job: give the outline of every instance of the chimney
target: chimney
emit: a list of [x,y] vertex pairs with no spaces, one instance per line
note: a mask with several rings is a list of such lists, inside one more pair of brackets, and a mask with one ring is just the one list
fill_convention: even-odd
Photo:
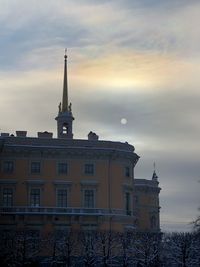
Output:
[[26,137],[27,133],[27,131],[23,131],[19,130],[21,131],[16,131],[16,136],[19,137]]
[[95,133],[91,131],[90,131],[88,135],[88,140],[90,140],[95,141],[99,139],[99,136]]
[[45,131],[46,132],[38,132],[38,138],[52,138],[53,137],[53,133]]
[[1,137],[9,137],[9,133],[1,133]]

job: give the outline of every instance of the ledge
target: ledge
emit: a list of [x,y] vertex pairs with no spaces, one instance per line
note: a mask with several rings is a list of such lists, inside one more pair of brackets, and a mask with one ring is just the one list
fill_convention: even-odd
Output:
[[88,208],[78,208],[68,207],[64,208],[54,207],[24,207],[21,206],[17,207],[0,207],[0,214],[8,215],[12,214],[21,215],[73,215],[86,216],[90,215],[97,216],[109,216],[130,217],[136,217],[132,214],[133,215],[128,215],[127,216],[126,211],[119,209],[113,209],[109,210],[109,209]]
[[45,181],[44,180],[40,180],[37,179],[33,180],[26,180],[25,183],[29,185],[44,185]]
[[12,184],[12,185],[17,183],[17,180],[15,179],[1,179],[0,182],[0,184]]

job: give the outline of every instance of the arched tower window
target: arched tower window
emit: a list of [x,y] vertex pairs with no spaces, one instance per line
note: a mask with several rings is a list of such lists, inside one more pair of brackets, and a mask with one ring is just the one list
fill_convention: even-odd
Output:
[[64,134],[68,134],[68,124],[64,123],[62,129],[62,133]]

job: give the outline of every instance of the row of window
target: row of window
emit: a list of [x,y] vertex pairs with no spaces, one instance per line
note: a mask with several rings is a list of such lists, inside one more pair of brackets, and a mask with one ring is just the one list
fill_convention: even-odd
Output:
[[[39,188],[30,188],[29,195],[29,205],[32,207],[40,207],[41,205],[41,189]],[[83,206],[86,208],[94,208],[95,206],[95,190],[93,189],[84,189],[83,202]],[[3,188],[2,197],[2,206],[7,207],[13,206],[14,198],[14,189],[12,188]],[[68,190],[64,188],[65,189],[58,188],[56,191],[57,207],[68,207]]]
[[[5,161],[3,162],[2,171],[5,173],[13,173],[14,171],[14,162],[12,161]],[[32,161],[30,165],[30,172],[34,174],[40,174],[41,170],[41,162],[37,161]],[[58,163],[58,173],[61,174],[67,174],[68,172],[68,164],[66,163],[60,162],[62,163]],[[87,174],[94,174],[94,164],[85,164],[84,169],[84,173]]]
[[[95,190],[93,189],[84,189],[83,192],[83,207],[86,208],[95,208],[96,197]],[[32,207],[40,207],[41,205],[41,189],[39,188],[30,188],[29,195],[29,205]],[[57,188],[56,192],[57,206],[58,207],[68,207],[68,190],[64,188]],[[13,206],[14,198],[14,189],[12,188],[3,188],[2,205],[4,207],[9,207]],[[129,192],[125,192],[125,207],[127,215],[131,215],[131,197]]]
[[[32,161],[30,165],[30,173],[35,174],[40,174],[41,172],[41,162],[39,161]],[[14,162],[12,161],[4,161],[2,167],[2,171],[5,173],[13,173],[14,171]],[[57,166],[57,168],[58,174],[65,175],[67,175],[68,171],[68,164],[65,162],[59,162]],[[89,175],[94,175],[95,170],[94,165],[93,163],[88,163],[84,164],[84,174]],[[131,175],[131,169],[129,166],[125,166],[124,169],[124,173],[125,177],[130,177]]]

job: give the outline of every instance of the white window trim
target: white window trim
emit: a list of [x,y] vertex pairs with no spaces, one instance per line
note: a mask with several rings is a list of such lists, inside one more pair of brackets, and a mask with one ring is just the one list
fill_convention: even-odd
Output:
[[[83,164],[83,171],[82,172],[84,176],[95,176],[96,174],[96,163],[93,161],[85,161]],[[93,173],[89,174],[91,173],[85,173],[85,165],[87,164],[92,164],[93,166],[93,171],[94,169]]]
[[[61,208],[65,208],[70,207],[69,202],[69,188],[67,187],[62,187],[64,186],[60,187],[62,186],[57,186],[56,189],[56,207]],[[67,192],[67,206],[62,207],[58,206],[58,191],[61,190],[66,190]]]
[[[42,191],[41,187],[35,186],[30,186],[29,189],[29,206],[35,208],[43,207],[42,206]],[[31,190],[33,189],[39,189],[40,195],[39,202],[39,206],[32,206],[31,203]]]
[[[38,176],[42,175],[43,171],[43,161],[40,159],[36,159],[38,158],[30,160],[29,165],[29,174],[32,176]],[[40,172],[38,173],[32,173],[31,168],[31,166],[33,162],[39,162],[40,164]]]
[[130,207],[131,217],[133,213],[133,194],[131,190],[124,190],[123,194],[124,204],[124,211],[127,212],[126,205],[126,193],[129,193],[130,195],[130,204],[129,202]]
[[[69,162],[67,161],[60,160],[56,162],[56,174],[59,176],[69,176],[70,169],[69,166]],[[59,164],[61,163],[63,163],[67,164],[67,173],[59,173]]]
[[85,204],[85,192],[86,190],[90,190],[93,191],[94,197],[93,207],[91,208],[96,208],[96,188],[92,187],[85,187],[83,188],[82,189],[82,206],[83,208],[87,208],[90,209],[90,207],[86,207]]
[[[10,158],[2,160],[1,161],[1,170],[0,168],[1,173],[5,174],[6,175],[10,175],[8,174],[12,175],[15,174],[16,170],[16,163],[14,159]],[[13,171],[11,172],[4,172],[4,162],[10,162],[8,161],[13,162]]]
[[56,197],[55,196],[56,201],[55,206],[58,207],[57,192],[58,189],[67,189],[67,207],[70,207],[71,203],[71,191],[72,181],[60,180],[54,180],[53,183],[55,187],[55,191]]
[[3,206],[3,192],[4,188],[12,188],[13,192],[13,207],[15,204],[15,199],[16,187],[17,181],[14,179],[1,179],[0,182],[0,206]]
[[6,186],[6,185],[2,187],[1,198],[2,201],[0,202],[2,203],[1,206],[5,207],[9,207],[7,206],[2,205],[5,203],[3,203],[4,197],[4,189],[12,189],[12,205],[10,206],[14,206],[15,200],[15,188],[12,186],[10,185]]
[[[124,163],[123,166],[123,176],[128,179],[133,178],[133,166],[130,164],[128,164]],[[129,168],[130,176],[126,176],[126,167],[128,167]]]

